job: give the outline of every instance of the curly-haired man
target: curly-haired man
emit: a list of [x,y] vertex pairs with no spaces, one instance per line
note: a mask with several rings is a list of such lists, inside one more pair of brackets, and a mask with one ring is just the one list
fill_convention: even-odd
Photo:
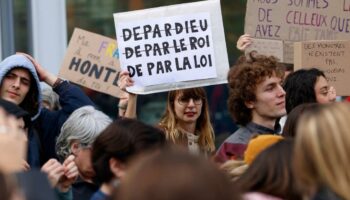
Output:
[[241,126],[241,127],[224,141],[217,152],[216,157],[216,161],[223,162],[232,159],[242,159],[247,144],[252,136],[256,134],[275,134],[279,132],[281,128],[275,121],[286,114],[285,105],[285,92],[281,85],[284,73],[283,68],[274,57],[269,57],[254,54],[248,59],[244,56],[240,57],[236,65],[231,68],[228,74],[228,82],[229,90],[228,107],[229,111],[235,122]]

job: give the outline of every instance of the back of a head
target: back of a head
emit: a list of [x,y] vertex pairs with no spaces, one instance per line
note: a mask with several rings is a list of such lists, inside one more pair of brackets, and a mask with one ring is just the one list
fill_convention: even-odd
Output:
[[301,69],[289,74],[284,82],[284,89],[286,93],[286,109],[287,113],[291,112],[292,109],[299,105],[303,103],[317,103],[316,99],[315,90],[314,88],[317,81],[317,78],[321,76],[325,77],[324,73],[321,71],[315,68],[310,68],[312,69]]
[[61,107],[59,103],[59,98],[58,94],[55,93],[52,89],[53,88],[46,87],[42,89],[42,97],[43,105],[44,107],[46,103],[47,109],[52,110],[59,110]]
[[240,199],[239,195],[227,177],[212,163],[201,157],[191,155],[184,151],[180,151],[175,149],[170,150],[168,149],[161,152],[139,159],[131,168],[115,194],[115,199],[122,200],[136,200],[140,199],[147,200],[211,200],[213,199],[228,200]]
[[91,106],[84,106],[74,111],[62,126],[61,131],[56,143],[56,151],[59,157],[63,160],[68,157],[71,153],[70,144],[75,140],[82,144],[86,146],[92,145],[93,142],[96,138],[112,121],[107,115]]
[[268,57],[261,55],[251,55],[248,60],[245,56],[241,56],[236,64],[230,70],[227,77],[229,89],[228,108],[231,115],[236,122],[241,125],[245,125],[250,122],[252,118],[251,109],[247,108],[245,102],[251,101],[255,101],[256,97],[255,93],[258,84],[264,81],[267,77],[276,76],[282,79],[284,75],[284,70],[282,65],[278,63],[276,57]]
[[13,103],[3,99],[0,99],[0,107],[2,107],[7,113],[12,115],[19,119],[19,118],[23,118],[23,120],[25,124],[25,128],[29,127],[31,123],[31,121],[29,113],[17,105]]
[[92,153],[92,157],[93,167],[96,173],[96,182],[103,183],[107,183],[115,177],[109,167],[109,162],[112,157],[121,163],[127,165],[129,161],[137,155],[162,148],[166,141],[165,138],[165,134],[161,130],[133,119],[126,119],[120,119],[115,121],[111,124],[98,136],[93,144]]
[[294,141],[290,139],[285,139],[279,141],[261,152],[251,164],[245,172],[240,177],[237,181],[237,186],[239,186],[242,192],[260,192],[281,198],[286,199],[291,199],[296,200],[301,199],[300,193],[296,188],[291,166],[292,164],[292,157]]
[[323,187],[327,187],[343,199],[350,199],[350,194],[349,190],[350,184],[350,172],[348,169],[350,165],[350,160],[349,156],[350,148],[350,136],[349,132],[350,128],[350,105],[347,103],[333,103],[321,105],[315,109],[306,113],[301,117],[297,131],[295,151],[295,159],[294,163],[295,167],[295,174],[300,182],[301,186],[306,192],[310,194],[312,189]]
[[300,119],[304,112],[308,112],[309,110],[316,109],[321,104],[315,103],[305,103],[301,104],[292,109],[292,110],[288,115],[287,119],[283,128],[282,135],[283,137],[287,137],[292,138],[296,137],[297,129]]

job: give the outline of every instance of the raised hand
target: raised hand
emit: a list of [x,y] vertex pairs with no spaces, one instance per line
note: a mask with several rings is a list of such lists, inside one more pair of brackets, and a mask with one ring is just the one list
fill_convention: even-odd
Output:
[[252,37],[248,34],[243,34],[245,35],[241,35],[238,40],[236,45],[237,49],[239,49],[241,51],[245,51],[247,47],[249,47],[252,43]]
[[133,86],[134,82],[129,75],[129,72],[127,71],[123,71],[119,74],[118,85],[118,86],[121,90],[126,91],[126,87],[128,87]]
[[31,56],[25,53],[21,52],[16,52],[16,54],[22,55],[27,57],[33,64],[39,77],[40,81],[43,81],[47,83],[48,85],[53,86],[57,79],[57,76],[51,73],[44,68]]
[[36,70],[39,77],[40,81],[45,81],[48,75],[47,75],[48,73],[34,58],[28,54],[21,52],[16,52],[16,54],[23,55],[27,57],[33,64]]

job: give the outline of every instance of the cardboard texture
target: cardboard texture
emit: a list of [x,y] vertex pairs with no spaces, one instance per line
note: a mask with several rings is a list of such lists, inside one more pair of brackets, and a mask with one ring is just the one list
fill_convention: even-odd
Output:
[[245,51],[246,54],[252,51],[257,51],[257,53],[269,56],[274,56],[280,60],[281,61],[283,61],[283,41],[278,40],[274,40],[262,39],[253,38],[252,43]]
[[283,62],[288,63],[293,63],[293,58],[292,56],[293,48],[290,42],[314,40],[350,40],[350,0],[344,0],[339,1],[323,0],[308,1],[292,0],[284,1],[280,0],[248,0],[247,4],[245,20],[245,32],[255,38],[279,40],[284,41],[284,53],[285,53]]
[[122,97],[126,95],[117,86],[118,75],[120,71],[118,55],[118,48],[116,40],[77,28],[75,28],[67,49],[65,57],[59,73],[59,76],[72,82],[99,92],[105,93],[115,97]]
[[294,70],[297,70],[301,68],[310,68],[314,67],[324,71],[329,84],[335,87],[338,96],[350,96],[350,87],[348,87],[350,83],[350,64],[349,60],[350,56],[350,41],[345,41],[340,40],[336,41],[316,41],[298,42],[294,43]]

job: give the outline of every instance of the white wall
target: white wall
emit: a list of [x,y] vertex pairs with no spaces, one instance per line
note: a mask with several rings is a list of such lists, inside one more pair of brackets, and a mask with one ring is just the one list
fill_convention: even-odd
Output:
[[54,74],[58,74],[61,64],[63,60],[67,45],[67,38],[66,7],[65,0],[30,0],[31,12],[31,18],[33,49],[33,53],[34,57],[38,60],[40,64]]
[[[4,60],[2,58],[2,37],[1,33],[2,35],[2,30],[0,30],[0,61]],[[2,27],[1,24],[1,19],[0,20],[0,29]],[[1,17],[1,16],[0,14],[0,19]]]

